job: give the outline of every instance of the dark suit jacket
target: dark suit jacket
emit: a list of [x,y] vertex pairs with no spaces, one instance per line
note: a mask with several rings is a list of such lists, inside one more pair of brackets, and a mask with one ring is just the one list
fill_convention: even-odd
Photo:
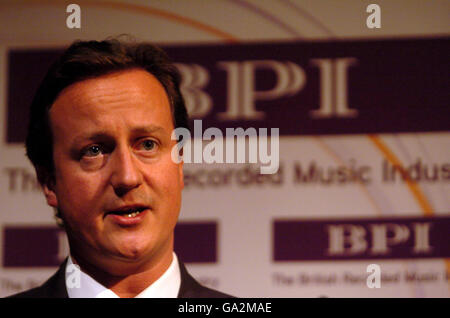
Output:
[[[42,285],[38,287],[10,296],[10,298],[68,298],[65,282],[65,270],[67,259],[59,268],[59,270]],[[227,298],[231,296],[203,286],[194,279],[187,271],[183,263],[179,262],[181,278],[181,283],[178,298]]]

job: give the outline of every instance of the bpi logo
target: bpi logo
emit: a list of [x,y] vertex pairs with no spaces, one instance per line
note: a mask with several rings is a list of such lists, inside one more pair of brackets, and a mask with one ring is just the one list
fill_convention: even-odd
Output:
[[414,223],[409,226],[402,224],[393,223],[381,224],[370,224],[367,230],[364,226],[351,224],[331,225],[327,227],[329,243],[327,254],[333,256],[355,255],[362,254],[367,252],[372,255],[389,255],[394,247],[407,243],[411,236],[415,240],[410,252],[413,254],[429,254],[432,250],[429,239],[431,223],[425,222],[423,223]]
[[[442,48],[445,38],[422,40],[402,40],[315,42],[261,43],[257,44],[178,46],[164,48],[175,62],[181,74],[181,87],[191,119],[205,119],[206,127],[216,127],[224,131],[231,127],[255,128],[280,127],[280,135],[366,134],[390,132],[448,131],[448,90],[439,67],[433,67],[447,62],[447,56]],[[34,92],[53,61],[61,54],[61,50],[33,50],[23,48],[8,50],[8,82],[7,143],[22,143],[25,139],[29,108]],[[414,52],[419,51],[437,61],[432,65],[416,63]],[[405,81],[400,79],[405,71],[419,76],[408,76]],[[433,96],[424,107],[421,96]],[[423,85],[424,76],[434,85]],[[403,116],[385,116],[392,111]],[[382,48],[383,54],[374,56]],[[386,85],[390,87],[389,93],[384,89]],[[381,86],[379,78],[384,78]]]
[[445,258],[450,257],[450,246],[447,242],[450,228],[450,217],[442,216],[429,218],[363,219],[341,220],[275,220],[273,226],[274,243],[273,248],[273,261],[327,260],[388,259],[435,258]]
[[[264,60],[246,60],[244,61],[220,61],[216,64],[217,68],[225,71],[227,75],[227,100],[226,111],[217,113],[217,118],[222,121],[245,120],[263,120],[266,116],[265,112],[256,110],[255,105],[257,101],[266,101],[295,95],[303,89],[307,81],[307,77],[303,68],[297,64],[290,61]],[[309,114],[312,119],[319,119],[336,117],[343,118],[350,118],[358,116],[358,110],[350,109],[348,103],[348,69],[358,63],[356,58],[325,58],[323,59],[310,59],[310,66],[319,68],[320,78],[320,105],[310,105],[318,109],[311,110]],[[199,64],[187,64],[177,63],[176,65],[182,77],[181,88],[189,114],[193,117],[198,118],[204,117],[210,113],[213,107],[213,99],[204,90],[210,79],[208,70]],[[256,72],[263,69],[271,71],[275,75],[276,81],[272,88],[264,90],[256,90]]]

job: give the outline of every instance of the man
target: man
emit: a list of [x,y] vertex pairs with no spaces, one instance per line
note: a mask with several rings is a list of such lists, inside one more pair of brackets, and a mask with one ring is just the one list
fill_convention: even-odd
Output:
[[[174,230],[180,210],[183,181],[183,164],[173,162],[170,152],[177,142],[170,137],[176,127],[188,127],[186,109],[179,88],[179,75],[163,51],[149,44],[125,43],[115,40],[102,41],[74,42],[50,69],[37,92],[31,107],[31,117],[26,144],[27,154],[34,166],[48,204],[57,211],[56,216],[65,229],[70,247],[70,256],[62,265],[57,273],[41,286],[14,296],[22,297],[230,297],[202,286],[191,277],[173,252]],[[71,286],[66,283],[74,263],[81,269],[80,285]]]

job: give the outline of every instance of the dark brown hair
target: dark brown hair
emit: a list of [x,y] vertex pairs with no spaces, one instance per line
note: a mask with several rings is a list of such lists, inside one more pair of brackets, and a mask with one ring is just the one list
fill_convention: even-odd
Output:
[[125,42],[118,39],[110,39],[102,41],[76,41],[53,63],[37,91],[31,105],[30,118],[26,140],[26,153],[36,170],[38,180],[41,185],[48,184],[53,178],[54,171],[53,154],[53,141],[49,117],[49,110],[56,99],[63,89],[77,82],[115,72],[136,68],[144,69],[158,79],[165,89],[170,102],[172,116],[175,128],[181,127],[189,129],[187,112],[183,98],[180,92],[180,75],[164,51],[157,47],[147,43]]

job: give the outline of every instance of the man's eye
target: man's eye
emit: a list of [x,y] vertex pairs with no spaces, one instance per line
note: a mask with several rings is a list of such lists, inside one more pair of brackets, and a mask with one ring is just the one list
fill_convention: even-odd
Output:
[[144,140],[142,143],[142,145],[143,149],[149,151],[153,150],[156,146],[156,145],[155,141],[151,140]]
[[97,145],[94,145],[87,148],[83,151],[83,156],[90,157],[94,157],[99,155],[103,152],[102,151],[101,147]]

